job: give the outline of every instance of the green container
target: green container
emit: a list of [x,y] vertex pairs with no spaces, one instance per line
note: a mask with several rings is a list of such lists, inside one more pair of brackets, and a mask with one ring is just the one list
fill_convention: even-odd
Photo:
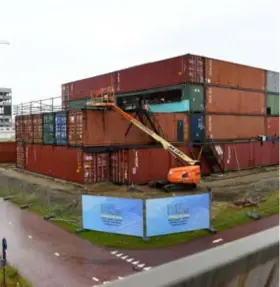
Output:
[[70,110],[81,109],[85,109],[87,106],[88,101],[89,103],[89,99],[86,99],[82,100],[77,100],[69,101],[68,104],[68,109]]
[[43,143],[46,144],[55,144],[55,113],[47,113],[43,115]]
[[204,106],[205,108],[204,101],[204,87],[201,85],[185,85],[182,91],[182,98],[190,101],[190,112],[200,112],[204,111]]
[[[275,94],[267,94],[266,100],[267,110],[267,115],[279,115],[279,95]],[[270,114],[269,112],[270,109]]]

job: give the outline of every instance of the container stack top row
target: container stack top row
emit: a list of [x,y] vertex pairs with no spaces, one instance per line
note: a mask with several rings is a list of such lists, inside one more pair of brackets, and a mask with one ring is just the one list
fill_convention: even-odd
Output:
[[156,88],[179,85],[186,83],[191,83],[251,90],[252,91],[258,91],[275,94],[279,94],[279,73],[274,71],[268,71],[264,69],[203,57],[194,55],[187,54],[185,55],[154,62],[132,67],[125,69],[68,83],[62,84],[62,100],[64,105],[69,101],[86,99],[91,97],[93,91],[107,87],[113,87],[117,94],[124,94],[130,92],[145,90]]

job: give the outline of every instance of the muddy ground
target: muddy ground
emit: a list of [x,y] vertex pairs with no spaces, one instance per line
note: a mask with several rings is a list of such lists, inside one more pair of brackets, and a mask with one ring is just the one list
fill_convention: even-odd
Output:
[[[44,205],[49,204],[54,210],[57,205],[66,209],[71,209],[71,213],[77,214],[81,215],[80,193],[90,193],[100,195],[141,198],[151,198],[167,196],[181,195],[189,192],[164,193],[160,190],[152,189],[146,186],[138,186],[133,192],[126,186],[119,186],[105,183],[86,186],[62,181],[17,170],[13,165],[0,165],[0,188],[6,190],[6,194],[19,193],[20,190],[25,201],[31,202],[35,201]],[[217,174],[204,178],[195,192],[204,192],[210,187],[212,191],[213,201],[218,206],[224,203],[232,202],[238,199],[243,199],[248,198],[252,199],[263,198],[271,192],[279,191],[279,167],[267,167],[254,169],[234,172],[223,174]]]

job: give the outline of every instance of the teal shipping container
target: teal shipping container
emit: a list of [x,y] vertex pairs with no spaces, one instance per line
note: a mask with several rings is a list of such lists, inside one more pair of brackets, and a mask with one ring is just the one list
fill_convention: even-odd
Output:
[[50,145],[55,144],[55,113],[47,113],[43,114],[43,142],[44,144],[48,144]]
[[89,103],[90,99],[85,99],[81,100],[77,100],[69,101],[68,104],[68,109],[71,110],[80,109],[84,109],[86,108],[88,103]]
[[279,115],[279,94],[267,94],[266,100],[267,108],[267,115]]
[[184,85],[184,86],[182,90],[182,99],[185,100],[189,100],[190,107],[190,111],[193,112],[203,112],[205,108],[204,93],[204,87],[201,85]]
[[190,105],[189,100],[183,100],[179,102],[172,102],[168,103],[156,104],[149,105],[149,110],[153,113],[171,113],[186,112],[190,110]]

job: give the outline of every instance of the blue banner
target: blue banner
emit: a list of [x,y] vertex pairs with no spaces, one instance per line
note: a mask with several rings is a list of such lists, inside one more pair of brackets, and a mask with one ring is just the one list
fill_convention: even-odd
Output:
[[85,229],[113,233],[143,237],[143,201],[138,199],[130,199],[109,197],[99,196],[83,195],[82,198],[83,227]]
[[206,193],[204,194],[200,194],[158,199],[150,199],[146,201],[146,226],[147,230],[146,232],[148,237],[183,232],[210,228],[210,193]]

